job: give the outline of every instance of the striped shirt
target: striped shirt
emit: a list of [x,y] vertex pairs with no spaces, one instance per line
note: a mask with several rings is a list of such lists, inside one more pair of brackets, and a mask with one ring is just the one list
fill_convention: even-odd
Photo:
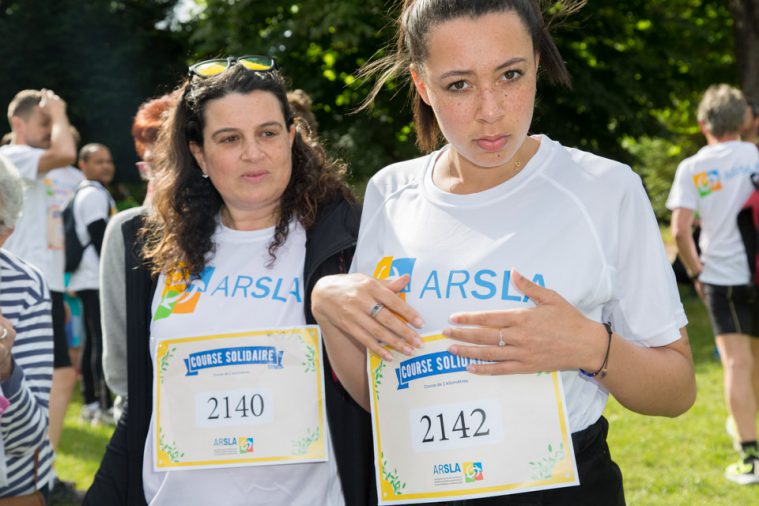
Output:
[[[52,380],[53,358],[53,338],[50,295],[40,272],[8,251],[0,249],[0,308],[2,315],[12,323],[17,335],[12,350],[14,365],[12,375],[0,384],[3,394],[10,402],[10,406],[0,417],[0,437],[4,446],[7,477],[7,485],[0,488],[0,498],[30,493],[48,484],[52,474],[53,451],[48,439],[48,402]],[[34,466],[34,452],[39,448],[38,475],[35,487]]]

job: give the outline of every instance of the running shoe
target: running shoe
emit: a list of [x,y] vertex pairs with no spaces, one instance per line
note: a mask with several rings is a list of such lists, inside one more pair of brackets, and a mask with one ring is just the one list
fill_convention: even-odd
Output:
[[116,422],[114,418],[113,412],[113,408],[109,408],[105,410],[98,408],[91,420],[91,426],[111,425],[115,425]]
[[98,402],[94,402],[89,404],[84,404],[81,409],[80,415],[81,421],[87,423],[91,423],[100,409]]
[[756,452],[751,452],[743,453],[739,461],[728,466],[725,471],[725,477],[729,480],[742,485],[754,484],[759,483],[759,457]]

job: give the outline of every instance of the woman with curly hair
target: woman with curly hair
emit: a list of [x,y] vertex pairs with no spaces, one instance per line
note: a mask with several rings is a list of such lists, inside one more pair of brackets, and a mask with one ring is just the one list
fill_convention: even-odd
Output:
[[[258,56],[209,60],[192,66],[158,140],[153,210],[122,225],[126,245],[135,245],[127,254],[126,266],[128,403],[84,504],[317,504],[332,505],[376,503],[371,470],[370,419],[339,385],[326,357],[310,362],[317,368],[313,375],[322,386],[327,423],[301,448],[306,453],[313,441],[323,445],[326,455],[309,461],[281,455],[252,463],[271,441],[288,447],[297,437],[288,427],[300,414],[281,420],[276,414],[304,408],[307,417],[312,399],[303,396],[300,383],[287,385],[286,395],[277,395],[279,384],[253,382],[255,363],[239,357],[265,353],[264,347],[230,347],[186,362],[208,370],[186,374],[203,385],[197,396],[212,395],[167,408],[161,402],[185,395],[176,381],[165,377],[168,357],[161,354],[161,343],[186,335],[218,351],[217,339],[252,329],[302,328],[315,322],[310,311],[310,293],[317,280],[327,274],[344,272],[350,263],[357,235],[359,211],[344,180],[345,166],[329,159],[314,137],[304,135],[287,102],[285,81],[271,58]],[[164,442],[165,429],[204,438],[202,426],[215,428],[213,458],[170,467],[184,455],[172,450],[173,435]],[[273,333],[267,346],[286,351],[272,354],[271,370],[288,369],[285,336]],[[208,394],[212,380],[226,384],[225,396]],[[221,399],[226,399],[226,411],[209,410],[212,396],[217,408]],[[247,389],[239,405],[234,395],[233,389]],[[260,437],[261,430],[271,430],[275,424],[275,438]],[[273,411],[270,422],[249,419]],[[250,452],[251,460],[235,460],[237,453]],[[271,465],[278,460],[290,465]]]

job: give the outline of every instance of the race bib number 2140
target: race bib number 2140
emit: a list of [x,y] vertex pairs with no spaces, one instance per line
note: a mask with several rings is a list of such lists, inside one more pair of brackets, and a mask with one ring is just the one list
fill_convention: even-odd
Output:
[[218,335],[159,340],[154,359],[154,466],[157,471],[264,465],[325,461],[327,457],[325,442],[326,419],[324,397],[322,350],[318,326],[307,326],[299,328],[282,328]]

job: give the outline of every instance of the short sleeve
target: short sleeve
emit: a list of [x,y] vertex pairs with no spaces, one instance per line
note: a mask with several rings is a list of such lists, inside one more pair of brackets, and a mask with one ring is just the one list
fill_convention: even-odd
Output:
[[690,180],[688,167],[685,163],[681,163],[678,167],[675,176],[668,198],[666,202],[666,206],[669,210],[673,210],[677,208],[682,208],[696,210],[698,203],[698,198],[696,186]]
[[18,171],[21,178],[28,181],[34,181],[38,178],[39,161],[45,150],[23,145],[11,145],[0,152],[2,154],[11,161]]
[[370,258],[372,255],[368,252],[375,247],[375,238],[379,236],[377,229],[378,223],[377,216],[383,203],[384,198],[379,189],[374,178],[372,178],[367,185],[364,198],[359,233],[356,250],[354,254],[349,273],[365,272],[365,268],[361,265],[362,259]]
[[612,269],[612,300],[604,306],[604,318],[610,320],[615,331],[629,340],[646,347],[664,346],[681,338],[679,329],[688,323],[681,303],[673,270],[667,256],[656,219],[652,207],[639,178],[635,177],[637,183],[630,186],[623,197],[620,208],[617,254]]
[[91,223],[101,220],[108,220],[110,215],[110,202],[107,195],[104,190],[100,190],[93,187],[82,190],[82,195],[77,203],[81,208],[81,213],[76,216],[83,216],[83,223],[85,227]]

